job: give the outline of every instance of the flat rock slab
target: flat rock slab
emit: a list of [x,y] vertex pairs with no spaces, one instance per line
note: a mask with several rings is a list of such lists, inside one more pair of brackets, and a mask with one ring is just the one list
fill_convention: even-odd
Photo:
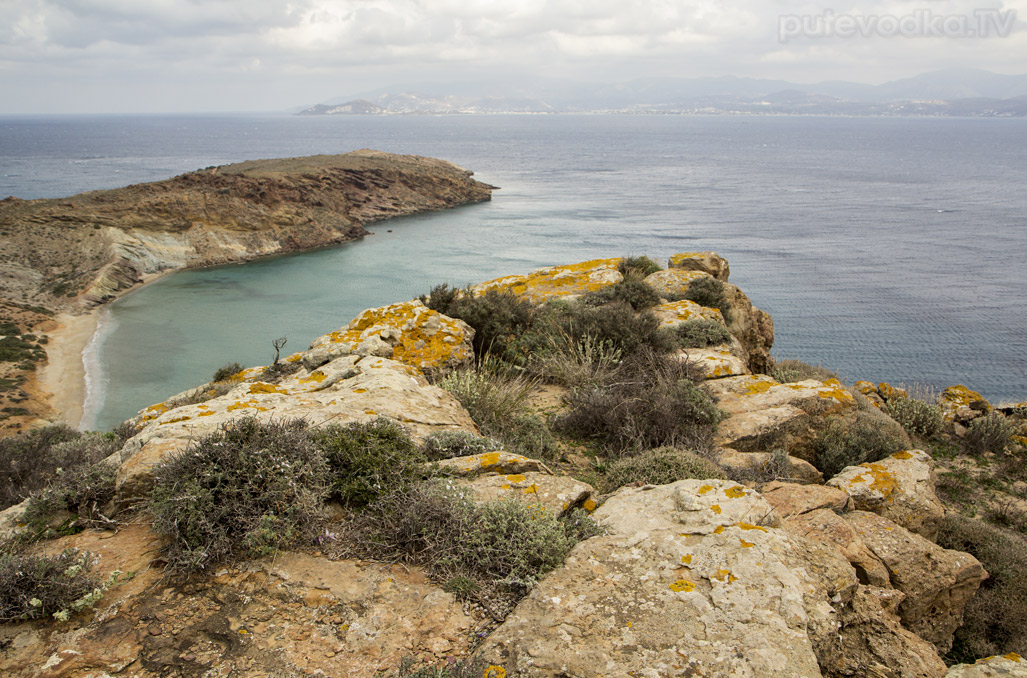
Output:
[[721,345],[701,349],[691,348],[682,350],[680,355],[699,366],[702,370],[707,380],[717,379],[735,376],[746,375],[750,373],[745,359],[735,354],[729,345]]
[[456,457],[433,462],[443,469],[455,475],[464,476],[474,476],[489,473],[502,475],[536,473],[551,474],[550,470],[540,461],[504,451],[496,451],[467,456]]
[[554,299],[577,296],[621,282],[623,276],[618,270],[618,266],[623,259],[617,258],[586,261],[577,264],[540,268],[526,275],[515,275],[496,279],[473,286],[472,290],[475,295],[485,294],[489,290],[508,291],[535,304]]
[[877,513],[929,539],[934,539],[945,511],[935,492],[936,481],[934,459],[921,449],[898,452],[880,461],[846,468],[827,482],[829,486],[840,489],[850,495],[857,509]]
[[645,278],[644,282],[651,286],[661,297],[666,298],[685,294],[691,281],[698,278],[707,277],[707,273],[696,270],[687,270],[680,268],[670,268],[665,270],[655,272]]
[[[729,448],[721,448],[721,454],[717,463],[724,468],[738,473],[759,476],[768,473],[768,466],[773,463],[773,454],[769,452],[742,452]],[[777,479],[793,483],[818,484],[823,482],[823,477],[820,471],[807,461],[793,456],[787,456],[785,461],[787,465],[782,477]]]
[[703,252],[691,252],[675,254],[670,257],[668,266],[672,269],[679,269],[703,272],[723,282],[728,282],[730,271],[728,261],[714,252],[710,251]]
[[858,580],[863,584],[886,588],[891,586],[889,570],[882,560],[873,553],[862,540],[856,528],[841,516],[829,509],[823,508],[790,516],[784,522],[783,526],[785,530],[805,538],[827,544],[833,544],[849,562],[855,571]]
[[838,489],[821,485],[804,485],[775,481],[763,485],[760,491],[764,499],[775,508],[779,516],[784,520],[797,515],[820,509],[829,509],[836,512],[841,512],[850,508],[851,500],[848,494]]
[[[648,310],[655,315],[660,322],[661,327],[673,328],[689,321],[703,319],[715,321],[726,326],[721,312],[717,309],[704,307],[692,301],[682,300],[657,305]],[[694,277],[703,277],[701,274]]]
[[514,500],[524,501],[541,505],[547,513],[561,516],[575,508],[595,509],[597,503],[592,499],[593,487],[568,476],[557,476],[546,473],[528,472],[516,474],[494,474],[480,475],[472,479],[457,479],[456,485],[470,490],[472,499],[479,502]]
[[971,665],[962,664],[951,667],[945,678],[1027,678],[1027,661],[1014,652],[1007,655],[982,659]]
[[855,511],[844,516],[864,543],[888,568],[891,586],[905,593],[906,597],[899,608],[899,614],[906,626],[920,637],[934,644],[943,654],[951,648],[953,632],[961,625],[963,608],[976,592],[981,582],[987,575],[980,562],[969,554],[945,549],[877,514],[861,511]]

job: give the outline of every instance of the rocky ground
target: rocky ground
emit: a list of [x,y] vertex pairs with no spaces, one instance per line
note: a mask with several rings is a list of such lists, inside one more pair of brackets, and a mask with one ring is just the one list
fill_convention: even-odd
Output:
[[[728,302],[715,309],[690,301],[667,301],[699,277],[728,282],[728,263],[711,253],[674,256],[669,267],[644,279],[664,298],[651,310],[666,328],[698,318],[713,319],[731,331],[722,344],[681,351],[680,358],[698,363],[723,415],[713,436],[721,469],[709,477],[658,484],[634,482],[606,494],[587,480],[589,444],[572,440],[556,458],[540,460],[499,448],[443,461],[453,483],[475,502],[526,502],[544,514],[566,516],[583,509],[602,527],[602,534],[583,540],[501,620],[465,601],[419,567],[341,557],[322,541],[183,578],[164,573],[160,538],[150,531],[145,505],[159,463],[244,415],[269,423],[302,417],[313,426],[386,418],[401,423],[418,442],[440,431],[479,432],[478,424],[436,378],[472,367],[474,331],[465,322],[442,315],[417,300],[368,311],[271,369],[255,367],[148,407],[132,422],[137,431],[105,462],[118,470],[108,513],[130,516],[116,531],[86,531],[32,546],[39,552],[76,548],[92,553],[99,574],[134,572],[116,581],[95,606],[64,621],[15,621],[0,625],[0,673],[17,677],[210,676],[369,676],[397,669],[403,657],[438,666],[439,677],[473,652],[487,677],[691,676],[941,678],[1027,675],[1027,665],[1016,653],[949,668],[944,661],[967,606],[989,574],[975,557],[934,543],[947,510],[936,493],[936,461],[913,444],[876,461],[825,472],[817,441],[824,430],[869,421],[878,428],[899,426],[883,412],[882,384],[870,396],[830,378],[777,379],[768,375],[774,324],[739,289],[726,285]],[[535,302],[576,299],[622,282],[621,259],[609,259],[547,269],[481,284],[475,291],[506,290]],[[549,385],[534,401],[548,411],[561,409],[567,388]],[[0,529],[17,533],[24,505],[0,513]]]
[[8,350],[0,356],[0,430],[14,431],[52,413],[41,391],[35,370],[45,359],[45,344],[37,340],[55,327],[50,318],[57,312],[81,313],[115,298],[155,275],[180,268],[221,264],[342,243],[368,234],[362,225],[395,216],[440,209],[490,199],[492,187],[472,179],[471,173],[445,161],[364,150],[342,155],[254,161],[203,169],[162,181],[56,199],[26,201],[11,197],[0,202],[0,321],[10,328],[0,332],[1,341],[41,350],[39,358]]

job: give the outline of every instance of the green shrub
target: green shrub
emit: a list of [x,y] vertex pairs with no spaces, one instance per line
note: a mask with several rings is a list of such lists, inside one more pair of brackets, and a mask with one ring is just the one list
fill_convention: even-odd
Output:
[[846,426],[837,421],[832,423],[818,435],[814,443],[815,458],[814,465],[828,478],[832,477],[848,466],[854,466],[868,462],[876,462],[909,447],[909,441],[901,427],[893,422],[888,427],[882,418],[875,417],[869,412],[858,412],[855,422],[851,426]]
[[195,571],[232,558],[267,555],[307,534],[316,526],[327,491],[328,468],[321,450],[313,443],[303,422],[263,423],[250,418],[238,420],[201,439],[192,447],[161,462],[154,470],[155,485],[150,500],[154,531],[169,538],[162,555],[172,570]]
[[1023,537],[973,519],[953,513],[946,513],[936,540],[939,546],[969,553],[980,561],[989,574],[963,611],[963,624],[955,633],[953,647],[946,659],[950,663],[971,663],[983,657],[1010,653],[1027,654],[1027,588],[1027,544]]
[[785,480],[794,481],[788,452],[780,448],[772,451],[769,457],[758,460],[754,455],[750,457],[745,465],[725,468],[727,475],[731,480],[741,483],[760,485],[778,480]]
[[1002,414],[992,413],[973,420],[968,427],[964,440],[964,445],[969,454],[980,455],[988,452],[1001,453],[1011,441],[1014,430],[1012,425]]
[[645,484],[660,485],[667,484],[684,479],[726,479],[727,477],[722,469],[711,461],[685,449],[670,447],[663,447],[618,459],[610,464],[604,475],[604,491],[609,492],[628,484],[638,482]]
[[660,321],[650,312],[637,313],[626,303],[612,303],[602,307],[592,307],[582,304],[547,304],[533,332],[520,339],[521,352],[528,356],[537,354],[548,342],[545,336],[566,337],[574,341],[581,341],[587,338],[612,350],[617,350],[624,357],[640,351],[652,350],[663,353],[670,352],[679,346],[672,331],[661,327]]
[[508,451],[534,458],[553,458],[558,452],[558,448],[548,428],[540,418],[525,411],[528,397],[535,388],[534,382],[513,372],[500,361],[486,358],[475,370],[454,371],[440,381],[438,385],[453,394],[461,403],[484,434],[498,440]]
[[642,280],[652,274],[662,270],[661,266],[647,256],[640,256],[636,257],[629,257],[622,259],[618,266],[618,271],[623,275],[625,280]]
[[400,666],[394,671],[386,673],[376,673],[374,678],[500,678],[495,672],[489,673],[489,666],[484,660],[476,658],[465,658],[454,662],[448,661],[429,665],[425,665],[411,657],[406,657],[401,660]]
[[799,360],[791,359],[775,361],[770,376],[781,383],[790,383],[812,379],[823,381],[838,378],[838,374],[819,365],[814,366]]
[[229,380],[236,375],[245,369],[242,365],[237,362],[232,362],[224,365],[217,369],[213,375],[211,382],[220,382]]
[[658,305],[661,301],[659,294],[649,285],[641,280],[633,279],[626,279],[619,283],[604,287],[596,291],[587,293],[581,298],[581,303],[590,306],[598,307],[617,302],[629,305],[633,310],[638,311]]
[[462,293],[449,290],[447,285],[434,287],[427,301],[429,307],[451,317],[462,319],[475,330],[473,345],[476,355],[480,358],[489,353],[509,362],[523,361],[523,356],[518,356],[512,345],[533,326],[537,310],[534,305],[510,292],[491,289],[484,294],[476,296],[468,290]]
[[329,471],[329,493],[345,506],[358,507],[367,505],[383,494],[406,487],[413,481],[424,477],[427,458],[401,426],[390,419],[380,417],[372,422],[325,426],[311,431],[312,442],[323,452]]
[[687,321],[673,328],[683,348],[704,348],[710,346],[729,343],[732,337],[730,331],[721,323],[711,320],[699,318]]
[[65,618],[68,611],[84,606],[99,588],[102,596],[102,582],[91,574],[92,562],[89,553],[65,550],[56,556],[26,555],[0,551],[0,623],[20,620],[37,619],[54,615]]
[[609,340],[603,341],[589,335],[577,338],[560,331],[559,333],[546,335],[547,345],[533,355],[527,366],[529,372],[546,382],[571,387],[593,384],[603,380],[609,372],[619,364],[623,353]]
[[579,512],[562,519],[543,510],[536,504],[516,500],[498,501],[481,504],[462,498],[456,489],[439,482],[430,482],[384,496],[353,521],[340,546],[348,554],[390,562],[400,561],[423,566],[436,581],[444,583],[463,577],[456,588],[480,604],[495,617],[501,619],[541,576],[560,565],[571,548],[580,540],[600,533],[595,523]]
[[442,283],[432,287],[430,291],[427,295],[421,295],[419,298],[428,308],[449,316],[454,317],[451,312],[460,296],[462,292],[457,288],[450,288],[448,283]]
[[731,323],[730,309],[727,299],[724,283],[710,276],[701,276],[690,281],[687,289],[683,295],[685,299],[692,301],[704,307],[720,309],[726,323]]
[[425,439],[422,446],[423,451],[429,462],[457,457],[470,456],[495,451],[502,449],[502,443],[493,439],[476,435],[466,431],[440,431],[429,435]]
[[918,399],[906,397],[888,399],[886,406],[887,413],[903,427],[909,434],[925,438],[933,437],[941,428],[944,422],[942,408],[937,405]]
[[[50,538],[78,532],[90,525],[108,526],[112,524],[102,513],[103,506],[114,498],[117,467],[111,464],[102,462],[88,466],[80,466],[59,473],[48,487],[30,496],[23,519],[29,527],[29,533],[34,538]],[[56,527],[52,523],[56,520],[62,521]]]
[[57,476],[58,468],[67,473],[79,467],[86,467],[108,456],[121,447],[123,440],[118,434],[89,433],[82,434],[63,424],[56,424],[29,431],[21,434],[0,439],[0,510],[20,502],[31,494],[42,490]]
[[648,350],[625,358],[603,383],[574,390],[566,398],[570,410],[557,419],[557,425],[567,433],[598,442],[615,454],[666,446],[702,447],[723,417],[711,396],[696,383],[702,378],[698,368],[691,364]]

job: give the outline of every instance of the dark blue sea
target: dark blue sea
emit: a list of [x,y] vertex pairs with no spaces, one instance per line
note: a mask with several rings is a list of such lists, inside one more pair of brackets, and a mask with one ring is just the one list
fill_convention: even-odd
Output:
[[288,336],[287,350],[304,348],[313,337],[343,325],[361,309],[410,298],[442,280],[457,284],[600,256],[715,250],[730,260],[733,281],[776,320],[775,355],[833,367],[845,378],[942,387],[962,382],[995,401],[1027,399],[1027,119],[964,119],[566,115],[494,116],[330,117],[256,116],[0,117],[0,196],[54,197],[164,178],[201,167],[250,159],[344,152],[364,147],[445,158],[474,171],[479,179],[500,187],[491,203],[381,223],[369,238],[334,249],[170,276],[113,304],[95,345],[86,425],[107,428],[147,405],[207,379],[221,363],[266,364],[273,338]]

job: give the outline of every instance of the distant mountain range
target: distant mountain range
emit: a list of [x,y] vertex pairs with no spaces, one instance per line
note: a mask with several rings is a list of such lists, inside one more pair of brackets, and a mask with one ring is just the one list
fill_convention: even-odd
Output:
[[948,69],[877,85],[839,81],[799,84],[776,80],[731,77],[677,78],[650,78],[621,83],[589,83],[542,79],[510,84],[480,83],[425,85],[389,88],[339,98],[300,110],[299,115],[348,115],[542,113],[575,112],[692,114],[788,114],[893,116],[910,115],[1000,117],[1027,117],[1027,75],[1004,75],[977,69]]

